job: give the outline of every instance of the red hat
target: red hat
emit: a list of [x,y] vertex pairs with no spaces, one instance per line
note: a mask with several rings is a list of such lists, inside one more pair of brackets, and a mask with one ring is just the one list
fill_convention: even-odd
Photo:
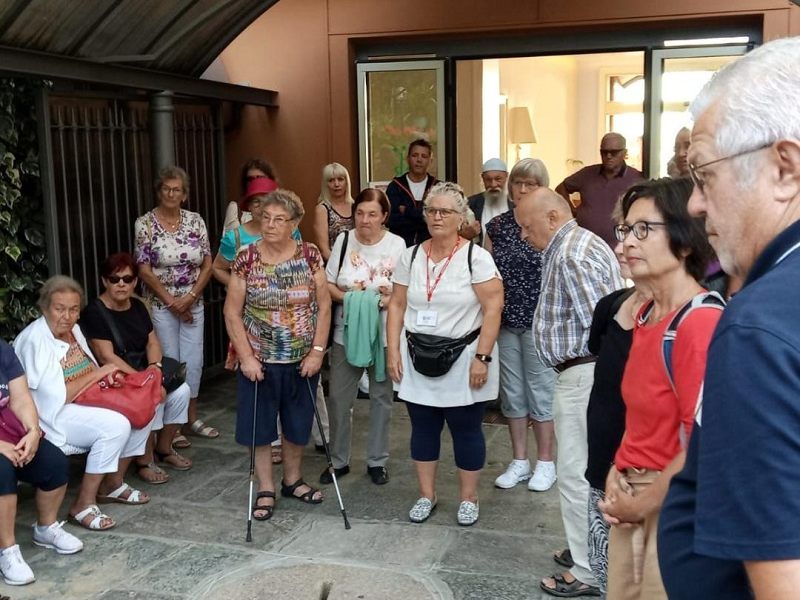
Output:
[[265,195],[272,191],[278,189],[278,184],[272,179],[268,177],[258,177],[248,181],[247,189],[244,195],[239,202],[239,206],[242,211],[247,210],[249,201],[253,196]]

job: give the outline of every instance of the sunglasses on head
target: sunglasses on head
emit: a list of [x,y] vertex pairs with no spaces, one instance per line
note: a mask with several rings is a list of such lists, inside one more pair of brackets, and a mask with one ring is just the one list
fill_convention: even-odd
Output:
[[126,284],[132,283],[136,278],[136,277],[132,275],[119,276],[111,275],[106,278],[112,284],[116,284],[122,281]]

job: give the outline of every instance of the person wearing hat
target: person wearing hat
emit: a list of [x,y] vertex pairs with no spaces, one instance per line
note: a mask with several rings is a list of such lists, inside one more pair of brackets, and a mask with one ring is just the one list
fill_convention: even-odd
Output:
[[500,158],[492,158],[483,163],[481,177],[484,185],[485,191],[468,198],[468,204],[475,217],[474,223],[462,227],[461,235],[469,239],[477,237],[477,242],[484,247],[488,239],[483,235],[487,224],[495,217],[505,212],[511,208],[508,198],[506,184],[508,176],[508,170],[506,165]]

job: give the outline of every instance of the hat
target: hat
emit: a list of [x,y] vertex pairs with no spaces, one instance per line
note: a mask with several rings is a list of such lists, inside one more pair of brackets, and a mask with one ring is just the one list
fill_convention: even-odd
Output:
[[498,171],[507,172],[508,170],[506,165],[501,159],[497,158],[491,158],[485,162],[482,166],[482,173],[489,171]]
[[272,179],[268,177],[256,177],[248,182],[247,188],[245,193],[239,201],[239,206],[242,211],[246,210],[250,199],[255,196],[261,195],[265,195],[272,191],[278,189],[278,184]]

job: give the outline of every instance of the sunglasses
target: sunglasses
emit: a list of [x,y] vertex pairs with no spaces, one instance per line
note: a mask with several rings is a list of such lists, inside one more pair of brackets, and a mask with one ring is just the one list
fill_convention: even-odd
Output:
[[116,284],[121,281],[125,283],[125,284],[129,284],[133,282],[136,278],[136,277],[132,275],[119,276],[111,275],[106,278],[112,284]]

